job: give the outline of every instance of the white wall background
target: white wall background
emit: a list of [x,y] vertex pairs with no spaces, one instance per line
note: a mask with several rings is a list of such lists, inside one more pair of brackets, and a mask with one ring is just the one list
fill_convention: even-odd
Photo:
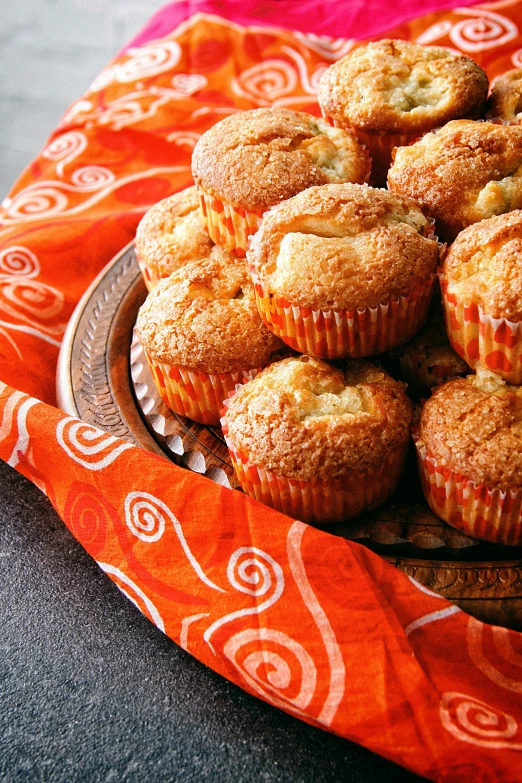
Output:
[[145,23],[167,0],[0,0],[0,199],[4,197],[19,174],[38,152],[70,103],[85,91],[94,77],[106,63]]

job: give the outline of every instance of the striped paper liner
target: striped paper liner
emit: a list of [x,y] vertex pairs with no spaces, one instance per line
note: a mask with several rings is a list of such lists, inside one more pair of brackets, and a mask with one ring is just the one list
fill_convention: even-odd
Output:
[[259,211],[254,212],[233,206],[208,194],[199,185],[197,186],[200,202],[201,212],[206,222],[209,235],[213,241],[238,257],[245,257],[249,242],[249,237],[257,231],[261,223],[263,212]]
[[475,538],[508,545],[522,545],[522,493],[520,489],[504,491],[497,488],[492,489],[482,484],[478,484],[439,462],[428,451],[424,443],[419,437],[418,432],[413,432],[423,492],[430,507],[436,515],[452,526]]

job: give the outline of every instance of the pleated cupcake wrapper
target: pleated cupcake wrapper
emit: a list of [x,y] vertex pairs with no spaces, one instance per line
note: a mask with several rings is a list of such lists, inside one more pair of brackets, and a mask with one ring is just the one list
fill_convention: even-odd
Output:
[[386,461],[379,467],[365,471],[355,471],[349,476],[341,480],[308,481],[284,477],[250,462],[245,454],[235,448],[228,435],[225,409],[221,424],[236,476],[243,491],[255,499],[296,519],[323,524],[345,521],[374,508],[387,500],[395,491],[401,475],[406,455],[406,448],[400,453],[390,454]]
[[217,374],[208,374],[191,370],[185,367],[156,362],[146,353],[147,360],[157,388],[165,404],[176,413],[203,424],[219,426],[220,416],[224,401],[236,387],[252,379],[260,372],[260,368]]
[[148,291],[150,292],[161,280],[166,278],[169,274],[160,274],[144,262],[135,248],[135,255]]
[[426,318],[436,275],[430,275],[423,285],[406,295],[381,303],[374,307],[359,308],[352,311],[340,310],[315,310],[292,304],[285,299],[270,293],[267,285],[250,268],[250,272],[254,285],[257,304],[262,319],[269,329],[291,347],[300,352],[328,359],[347,357],[355,358],[369,356],[384,352],[408,340],[423,324]]
[[467,304],[448,292],[448,285],[445,276],[441,274],[440,277],[446,325],[449,339],[453,348],[473,370],[479,367],[493,371],[509,383],[518,385],[522,384],[522,322],[512,322],[505,318],[494,318],[484,313],[483,308],[475,304]]
[[208,194],[199,185],[197,186],[201,210],[207,225],[209,235],[213,241],[238,257],[245,257],[249,242],[249,237],[257,231],[261,223],[263,212],[254,212],[233,206]]
[[499,489],[491,489],[482,484],[478,484],[453,470],[439,463],[429,452],[417,432],[413,432],[423,492],[430,507],[435,514],[452,526],[475,538],[508,545],[522,545],[522,490],[503,491]]

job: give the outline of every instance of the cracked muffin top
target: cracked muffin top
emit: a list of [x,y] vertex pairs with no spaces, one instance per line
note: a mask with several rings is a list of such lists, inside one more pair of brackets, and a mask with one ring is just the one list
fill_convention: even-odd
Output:
[[522,388],[508,385],[497,376],[488,371],[480,371],[475,375],[450,381],[437,389],[423,407],[420,418],[419,433],[421,440],[436,460],[477,483],[504,490],[522,488]]
[[487,104],[487,117],[498,118],[506,122],[520,122],[522,119],[522,68],[518,68],[507,72],[498,78],[494,83]]
[[319,103],[324,114],[350,127],[370,133],[409,133],[429,130],[450,120],[466,117],[478,117],[488,92],[488,80],[484,71],[469,57],[457,55],[442,47],[427,47],[398,40],[386,39],[359,47],[328,68],[321,79],[319,87]]
[[467,304],[473,303],[481,306],[485,313],[495,318],[506,318],[512,321],[522,321],[522,210],[515,211],[480,222],[461,232],[448,251],[442,268],[448,292]]
[[498,125],[490,122],[476,122],[465,120],[451,121],[440,129],[427,134],[413,145],[396,149],[394,162],[388,173],[388,186],[393,191],[413,198],[436,220],[438,233],[445,241],[452,241],[462,229],[481,220],[522,207],[522,127]]
[[350,132],[330,127],[328,123],[309,114],[280,108],[270,108],[236,113],[219,122],[202,135],[195,146],[192,161],[194,181],[213,197],[227,201],[233,206],[254,211],[263,210],[313,185],[343,182],[364,182],[369,174],[370,163],[365,151]]
[[382,465],[390,453],[404,449],[409,441],[412,407],[402,384],[368,361],[351,361],[344,372],[323,361],[305,355],[276,362],[261,372],[254,380],[239,388],[229,402],[225,416],[228,437],[235,448],[245,454],[251,462],[286,477],[306,480],[342,478],[354,470],[364,470]]
[[381,189],[372,188],[366,185],[345,184],[313,187],[271,209],[265,216],[260,228],[253,237],[247,256],[253,278],[267,284],[270,292],[285,298],[293,304],[314,309],[336,308],[349,310],[358,307],[372,307],[393,297],[406,294],[423,283],[436,268],[439,256],[437,242],[429,237],[430,223],[413,201]]
[[[194,186],[185,189],[157,203],[146,212],[138,226],[135,243],[138,256],[158,277],[166,277],[187,262],[208,256],[213,244],[207,232],[199,207],[197,190]],[[149,281],[145,281],[150,288]]]
[[257,311],[253,287],[249,280],[245,261],[236,258],[222,248],[215,245],[206,259],[190,262],[159,283],[148,296],[139,312],[136,327],[139,340],[147,353],[157,362],[183,366],[210,374],[261,367],[268,363],[273,353],[287,347],[264,326]]

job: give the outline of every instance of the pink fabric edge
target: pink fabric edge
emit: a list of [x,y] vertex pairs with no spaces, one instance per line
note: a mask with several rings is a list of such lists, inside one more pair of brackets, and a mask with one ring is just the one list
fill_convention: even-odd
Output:
[[401,24],[437,11],[476,5],[476,0],[418,0],[414,3],[409,0],[398,0],[394,3],[384,3],[380,0],[331,0],[321,3],[314,0],[174,0],[155,13],[141,30],[118,54],[123,53],[132,47],[140,46],[169,34],[184,20],[197,13],[214,14],[241,25],[256,25],[289,29],[319,35],[362,39],[377,36]]

